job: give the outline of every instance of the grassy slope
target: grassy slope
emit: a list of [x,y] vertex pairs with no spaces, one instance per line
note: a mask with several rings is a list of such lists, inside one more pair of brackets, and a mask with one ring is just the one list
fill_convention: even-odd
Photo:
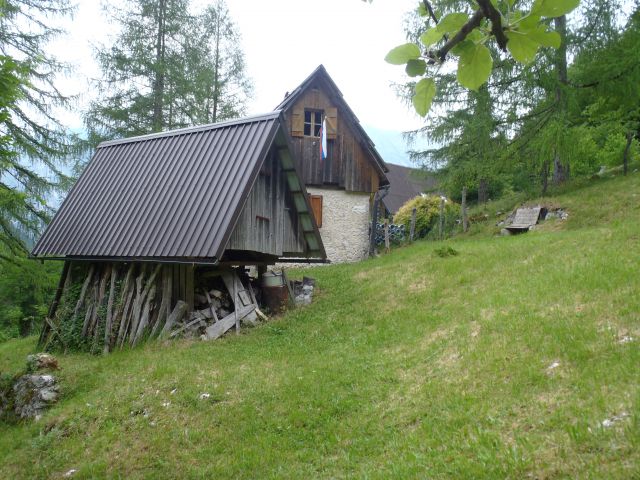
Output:
[[[117,476],[159,478],[189,477],[210,478],[629,478],[640,476],[640,389],[640,175],[605,181],[549,200],[571,210],[567,222],[549,222],[528,235],[501,238],[479,235],[447,242],[461,254],[443,259],[432,254],[439,244],[425,241],[360,264],[313,269],[322,290],[312,305],[245,333],[214,342],[154,344],[100,358],[78,355],[61,356],[63,400],[38,423],[0,427],[0,478],[58,477],[72,467],[79,470],[75,478]],[[16,369],[35,342],[31,339],[0,344],[0,370]],[[599,423],[624,411],[631,415],[607,429]],[[632,335],[636,341],[620,344],[623,335]],[[546,368],[556,360],[561,365],[549,372]]]

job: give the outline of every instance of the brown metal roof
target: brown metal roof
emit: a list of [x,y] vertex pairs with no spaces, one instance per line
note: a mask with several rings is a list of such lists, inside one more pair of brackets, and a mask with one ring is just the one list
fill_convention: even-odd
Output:
[[395,214],[405,202],[423,193],[433,190],[437,187],[437,182],[433,176],[428,176],[425,172],[418,169],[387,163],[389,170],[387,174],[390,184],[389,192],[382,200],[383,204],[390,213]]
[[239,120],[101,143],[83,173],[33,250],[32,255],[39,257],[73,257],[174,260],[185,259],[215,261],[221,257],[247,195],[253,185],[268,151],[281,125],[280,111]]

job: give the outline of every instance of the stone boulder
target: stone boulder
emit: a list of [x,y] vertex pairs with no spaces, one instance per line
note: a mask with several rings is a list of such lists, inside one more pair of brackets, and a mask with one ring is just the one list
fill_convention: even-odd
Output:
[[22,419],[29,418],[39,418],[44,410],[49,407],[59,399],[59,393],[56,378],[51,375],[26,374],[18,378],[13,386],[14,402],[14,411],[17,417]]

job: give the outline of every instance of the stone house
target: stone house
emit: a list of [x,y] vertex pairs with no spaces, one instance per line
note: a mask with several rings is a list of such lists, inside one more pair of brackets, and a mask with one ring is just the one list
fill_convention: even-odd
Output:
[[[326,250],[327,258],[334,263],[359,261],[369,255],[370,231],[374,200],[377,192],[389,184],[386,174],[388,168],[325,68],[321,64],[275,108],[282,111],[297,168],[306,187],[314,215]],[[320,147],[323,121],[326,126],[327,150],[325,159],[321,158]]]

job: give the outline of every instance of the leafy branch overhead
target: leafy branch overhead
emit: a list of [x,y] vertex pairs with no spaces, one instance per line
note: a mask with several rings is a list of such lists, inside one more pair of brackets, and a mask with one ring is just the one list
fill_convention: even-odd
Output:
[[389,52],[385,58],[388,63],[405,66],[406,73],[412,77],[423,77],[416,83],[412,102],[418,114],[425,116],[428,112],[436,92],[436,84],[429,71],[438,69],[452,57],[457,59],[457,80],[464,87],[476,90],[488,80],[493,68],[493,56],[488,46],[493,40],[500,51],[507,52],[518,62],[528,64],[534,60],[540,47],[560,48],[561,38],[558,33],[550,29],[548,19],[566,15],[577,7],[581,0],[536,0],[527,7],[523,7],[526,2],[515,0],[475,0],[476,10],[471,14],[464,12],[453,12],[439,19],[434,8],[428,0],[422,0],[418,10],[421,17],[434,24],[421,35],[418,43],[407,43],[396,47]]

